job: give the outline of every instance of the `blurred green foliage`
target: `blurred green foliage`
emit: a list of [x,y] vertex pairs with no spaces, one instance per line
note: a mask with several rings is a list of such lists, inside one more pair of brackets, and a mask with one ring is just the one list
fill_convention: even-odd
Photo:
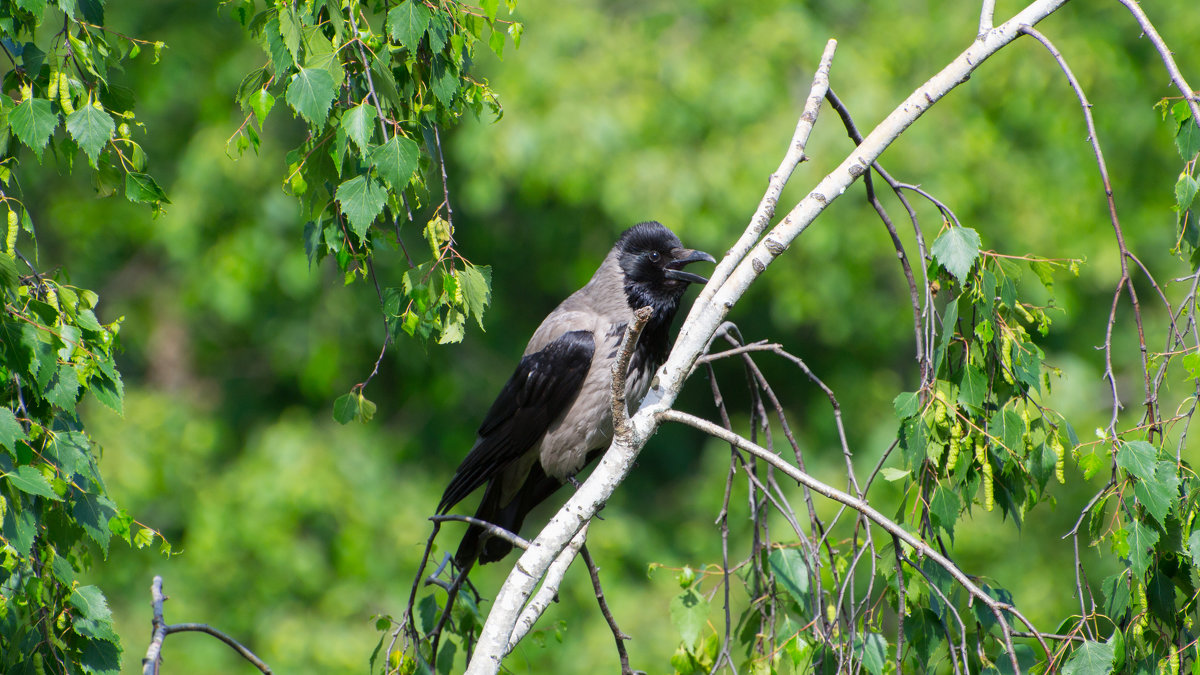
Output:
[[[262,65],[262,52],[226,10],[199,3],[109,4],[106,21],[114,30],[167,44],[157,65],[137,58],[111,77],[138,90],[138,115],[152,132],[133,131],[172,204],[156,218],[126,202],[96,199],[87,174],[23,173],[24,200],[40,225],[40,263],[101,294],[101,322],[123,319],[124,416],[84,402],[82,417],[105,450],[101,467],[112,499],[165,535],[179,553],[169,558],[115,546],[85,581],[105,588],[125,648],[126,671],[137,667],[149,633],[149,577],[165,575],[168,621],[208,622],[242,639],[279,673],[363,670],[378,638],[371,616],[402,611],[437,497],[540,316],[586,280],[620,228],[647,218],[661,219],[695,247],[719,253],[747,221],[790,136],[824,39],[840,39],[832,85],[865,129],[973,39],[979,9],[973,3],[623,2],[523,0],[523,45],[499,62],[480,50],[477,64],[505,105],[502,119],[472,122],[444,137],[458,251],[492,264],[494,289],[486,332],[446,347],[400,341],[387,353],[372,397],[378,408],[373,424],[340,426],[331,417],[332,400],[369,374],[384,338],[376,292],[366,283],[343,288],[341,271],[305,258],[303,214],[279,185],[288,150],[304,141],[305,121],[271,118],[254,153],[231,160],[226,145],[245,119],[235,99],[244,75]],[[1052,401],[1081,431],[1107,422],[1099,342],[1119,267],[1082,115],[1060,71],[1039,45],[1024,39],[992,60],[916,125],[881,161],[895,176],[931,190],[998,252],[1086,259],[1079,278],[1059,281],[1053,328],[1040,345],[1063,374]],[[803,356],[839,395],[860,467],[871,465],[897,432],[891,399],[916,381],[906,289],[886,235],[856,186],[798,241],[731,315],[749,339],[772,338]],[[591,545],[636,667],[665,671],[679,641],[669,608],[680,587],[668,569],[646,574],[648,563],[699,568],[721,558],[713,522],[724,484],[727,450],[678,428],[664,428],[642,455],[639,468],[591,530]],[[1156,54],[1120,5],[1073,3],[1040,27],[1069,59],[1093,104],[1129,245],[1151,268],[1178,277],[1190,271],[1172,255],[1179,157],[1152,104],[1173,93]],[[1072,558],[1060,540],[1094,487],[1076,476],[1047,490],[1058,505],[1018,529],[979,508],[954,543],[964,569],[986,569],[1040,627],[1072,611]],[[544,624],[547,647],[524,643],[507,664],[516,672],[588,673],[615,669],[616,657],[584,573],[574,569]],[[775,380],[815,475],[839,483],[836,431],[821,391],[787,371]],[[1146,7],[1188,75],[1200,71],[1200,15],[1184,1]],[[851,144],[827,108],[781,208],[804,196],[806,184],[839,161]],[[167,672],[222,673],[245,667],[225,646],[199,636],[173,636],[165,647]],[[1122,393],[1132,402],[1138,393],[1136,334],[1114,336]],[[374,263],[383,276],[398,280],[408,266],[401,251],[379,248]],[[697,380],[684,393],[680,407],[708,416],[707,386]],[[490,596],[506,569],[495,565],[479,569],[478,585]],[[409,249],[422,246],[420,231],[403,235]]]

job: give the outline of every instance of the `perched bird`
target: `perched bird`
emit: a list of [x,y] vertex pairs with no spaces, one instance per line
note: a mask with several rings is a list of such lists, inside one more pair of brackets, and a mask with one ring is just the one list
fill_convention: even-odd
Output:
[[[444,513],[486,482],[487,487],[474,517],[517,533],[526,515],[607,448],[613,435],[610,404],[612,371],[626,327],[636,310],[648,306],[654,310],[632,355],[627,376],[627,401],[637,402],[646,394],[651,377],[668,353],[669,329],[684,292],[690,283],[707,283],[707,278],[682,270],[689,262],[716,262],[708,253],[684,248],[676,235],[658,222],[643,222],[625,231],[586,285],[568,297],[544,319],[529,342],[520,363],[485,416],[474,445],[457,470],[440,501],[437,512]],[[464,536],[454,559],[459,568],[466,571],[477,558],[482,564],[499,560],[513,548],[511,544],[472,524]]]

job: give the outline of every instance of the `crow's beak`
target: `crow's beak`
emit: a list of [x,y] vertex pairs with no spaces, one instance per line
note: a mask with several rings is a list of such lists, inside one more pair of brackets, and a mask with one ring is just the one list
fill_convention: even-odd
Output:
[[681,270],[685,265],[695,262],[708,262],[715,263],[716,261],[711,255],[702,251],[690,249],[675,248],[670,253],[672,261],[668,263],[665,273],[666,278],[681,281],[687,283],[695,283],[704,284],[709,280],[702,276]]

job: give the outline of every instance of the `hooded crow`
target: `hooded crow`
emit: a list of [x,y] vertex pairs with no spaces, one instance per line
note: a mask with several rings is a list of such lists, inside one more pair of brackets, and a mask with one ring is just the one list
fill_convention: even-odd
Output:
[[[543,320],[526,347],[520,363],[485,416],[474,445],[453,476],[438,505],[438,513],[444,513],[486,482],[486,487],[475,517],[516,534],[527,514],[608,447],[613,433],[610,407],[611,373],[623,336],[635,310],[648,306],[654,310],[632,355],[627,376],[627,401],[637,402],[645,395],[651,378],[668,353],[670,327],[684,292],[690,283],[706,283],[706,278],[683,270],[690,262],[716,262],[708,253],[684,248],[676,235],[658,222],[642,222],[625,231],[586,285],[568,297]],[[512,549],[512,544],[472,524],[465,533],[454,560],[463,571],[477,559],[483,564],[501,559]]]

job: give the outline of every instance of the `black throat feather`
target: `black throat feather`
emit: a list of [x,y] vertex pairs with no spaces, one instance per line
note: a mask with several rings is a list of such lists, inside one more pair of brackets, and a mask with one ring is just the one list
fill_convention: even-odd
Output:
[[649,306],[653,309],[651,316],[643,330],[631,359],[631,370],[637,367],[647,367],[656,368],[665,361],[669,346],[669,331],[681,299],[681,295],[648,292],[642,284],[627,282],[624,289],[629,306],[634,310]]

